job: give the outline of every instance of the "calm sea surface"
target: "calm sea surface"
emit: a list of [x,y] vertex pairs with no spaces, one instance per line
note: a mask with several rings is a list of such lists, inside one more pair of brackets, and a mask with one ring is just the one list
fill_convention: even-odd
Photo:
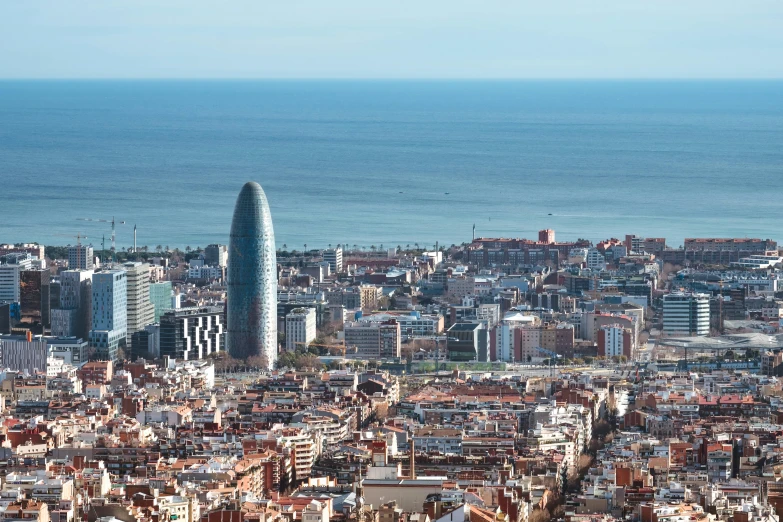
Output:
[[299,249],[341,243],[378,246],[452,244],[470,240],[473,223],[479,236],[534,236],[540,228],[555,228],[558,239],[599,239],[631,233],[664,237],[676,247],[688,236],[754,236],[783,240],[783,82],[551,81],[514,82],[408,81],[17,81],[0,83],[0,242],[23,241],[63,244],[75,241],[67,236],[85,233],[96,246],[109,226],[77,219],[116,217],[127,222],[117,227],[118,247],[131,246],[133,223],[138,225],[138,245],[194,246],[227,241],[234,201],[245,180],[261,182],[270,202],[278,246]]

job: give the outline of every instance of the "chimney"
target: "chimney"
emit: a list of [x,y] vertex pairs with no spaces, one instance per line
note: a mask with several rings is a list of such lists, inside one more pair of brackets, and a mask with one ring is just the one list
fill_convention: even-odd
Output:
[[414,437],[412,432],[410,439],[410,479],[416,479],[415,468],[415,446]]

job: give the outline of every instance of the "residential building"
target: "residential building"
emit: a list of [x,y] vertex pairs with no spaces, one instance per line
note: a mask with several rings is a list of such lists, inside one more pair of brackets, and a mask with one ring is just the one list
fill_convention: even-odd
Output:
[[214,244],[209,244],[204,251],[204,261],[206,265],[224,268],[227,266],[228,258],[228,251],[226,245]]
[[360,292],[361,309],[369,311],[377,309],[379,300],[382,295],[382,288],[370,285],[363,285],[359,288]]
[[296,308],[287,314],[285,317],[286,350],[292,351],[298,348],[305,348],[316,339],[316,312],[314,308]]
[[588,269],[596,271],[600,271],[606,269],[606,260],[604,255],[596,248],[589,248],[586,259],[586,265]]
[[94,254],[93,247],[89,245],[76,244],[78,245],[68,247],[68,268],[71,270],[90,270],[94,269]]
[[633,337],[632,332],[629,328],[625,328],[618,324],[604,325],[600,327],[597,333],[598,355],[609,358],[614,357],[625,356],[630,360],[634,354]]
[[333,273],[341,273],[343,270],[343,252],[342,248],[338,246],[338,247],[331,249],[325,250],[323,256],[323,260],[329,263],[330,271]]
[[400,325],[394,318],[390,320],[378,323],[370,322],[349,322],[345,324],[344,331],[348,357],[373,360],[392,358],[399,358],[401,354],[401,334]]

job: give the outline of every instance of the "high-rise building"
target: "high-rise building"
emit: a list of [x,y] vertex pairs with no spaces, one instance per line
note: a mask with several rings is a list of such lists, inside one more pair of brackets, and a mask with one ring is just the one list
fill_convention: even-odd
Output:
[[324,261],[328,262],[332,273],[341,273],[343,269],[343,252],[342,248],[338,246],[337,248],[325,250],[323,256]]
[[228,255],[226,246],[218,244],[209,244],[204,251],[204,261],[207,266],[216,266],[225,268],[227,264]]
[[708,335],[710,326],[710,303],[708,294],[686,293],[672,293],[663,296],[663,330],[664,334],[683,335]]
[[92,270],[66,270],[59,273],[60,287],[59,305],[51,310],[52,322],[52,335],[65,337],[76,336],[84,339],[88,338],[90,327]]
[[219,307],[195,307],[168,311],[161,316],[159,334],[159,346],[160,356],[168,356],[175,359],[184,360],[195,360],[205,358],[209,355],[223,350],[225,331],[224,326],[223,309]]
[[153,321],[157,323],[164,312],[172,308],[172,297],[173,295],[172,284],[170,281],[151,283],[149,288],[150,300],[154,308]]
[[313,308],[297,308],[289,312],[285,317],[286,350],[292,351],[300,347],[305,348],[316,339],[316,310]]
[[143,329],[147,325],[153,323],[154,319],[154,306],[150,300],[150,286],[149,267],[146,263],[134,262],[128,262],[123,264],[123,268],[127,273],[127,335],[126,343],[130,345],[132,334]]
[[0,257],[0,301],[16,302],[20,302],[20,272],[32,268],[32,257],[27,253],[11,253]]
[[227,347],[233,357],[242,359],[252,356],[263,356],[267,368],[273,368],[277,359],[277,274],[274,233],[270,211],[265,193],[258,183],[248,182],[243,187],[236,201],[230,233],[227,297]]
[[94,268],[94,257],[93,247],[89,245],[76,244],[78,245],[68,247],[68,267],[72,270],[79,269],[86,270],[90,270]]
[[100,359],[114,361],[118,359],[118,350],[126,345],[127,327],[127,272],[123,270],[108,270],[94,274],[92,288],[92,328],[89,335],[90,346],[95,349],[95,356]]
[[43,334],[45,329],[49,329],[51,323],[50,304],[50,271],[46,269],[28,269],[20,272],[20,294],[21,322],[32,331],[37,334]]

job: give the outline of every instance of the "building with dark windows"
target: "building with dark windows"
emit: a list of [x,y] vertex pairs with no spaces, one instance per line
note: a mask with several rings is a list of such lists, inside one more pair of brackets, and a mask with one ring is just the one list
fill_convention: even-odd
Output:
[[[243,187],[236,201],[230,235],[227,285],[227,348],[233,357],[243,359],[252,356],[263,356],[267,368],[273,368],[277,359],[277,276],[274,231],[268,203],[264,191],[258,183],[248,182]],[[163,339],[161,339],[161,353],[163,354]]]
[[225,335],[224,310],[219,307],[195,307],[168,311],[161,316],[159,331],[159,344],[160,356],[167,356],[179,360],[191,360],[202,359],[212,354],[223,350]]

